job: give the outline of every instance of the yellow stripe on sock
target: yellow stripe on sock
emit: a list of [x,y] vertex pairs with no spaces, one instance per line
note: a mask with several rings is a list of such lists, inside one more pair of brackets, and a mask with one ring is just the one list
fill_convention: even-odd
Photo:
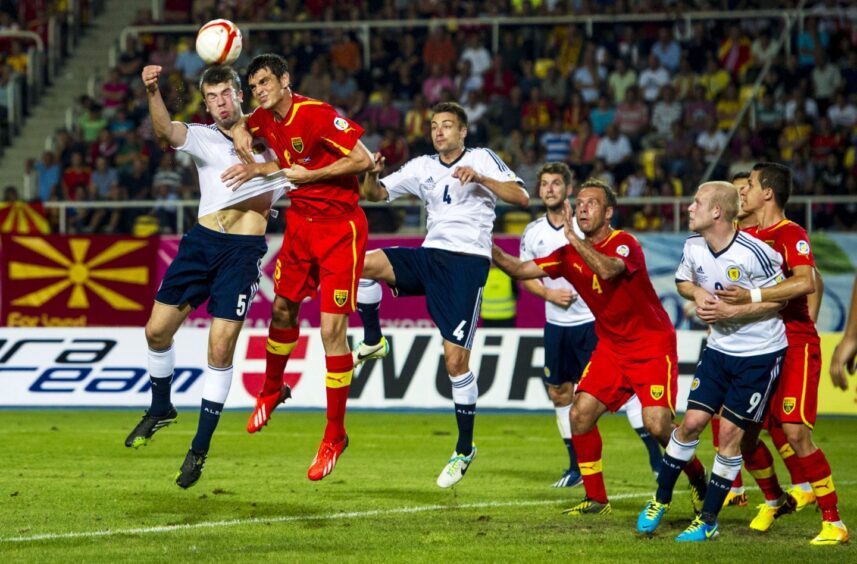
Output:
[[278,355],[289,355],[294,349],[296,347],[297,341],[289,343],[284,343],[278,342],[268,338],[266,348],[267,352]]
[[331,372],[326,373],[326,387],[331,388],[341,388],[350,385],[352,379],[353,371],[350,371],[337,373]]
[[818,498],[835,492],[835,487],[831,475],[828,476],[820,480],[811,483],[812,490]]
[[586,476],[595,474],[603,472],[602,460],[600,459],[593,462],[578,462],[579,470],[580,468],[581,475]]
[[750,470],[751,475],[757,480],[760,479],[766,479],[776,474],[775,473],[773,466],[770,466],[762,469]]
[[782,458],[785,459],[795,455],[795,451],[793,449],[787,442],[786,444],[782,445],[778,450]]

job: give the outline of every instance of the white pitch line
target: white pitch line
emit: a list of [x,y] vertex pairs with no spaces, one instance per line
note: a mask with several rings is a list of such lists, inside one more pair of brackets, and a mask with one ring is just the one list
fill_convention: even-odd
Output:
[[[147,534],[209,528],[215,528],[259,524],[290,523],[294,522],[330,520],[353,518],[362,518],[401,514],[410,514],[434,511],[508,507],[519,507],[560,504],[569,502],[569,500],[556,500],[485,502],[456,505],[433,505],[395,508],[380,510],[361,511],[305,516],[286,516],[259,518],[238,519],[126,529],[60,533],[51,533],[20,537],[0,538],[0,543],[16,543],[49,540],[106,537],[124,535]],[[609,499],[613,500],[650,497],[652,492],[642,493],[613,494]]]

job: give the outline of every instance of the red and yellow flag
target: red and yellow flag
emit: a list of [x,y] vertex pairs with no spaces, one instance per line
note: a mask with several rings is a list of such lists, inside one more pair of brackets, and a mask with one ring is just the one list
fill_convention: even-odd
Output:
[[41,203],[35,202],[31,204],[25,202],[17,201],[12,203],[4,202],[0,203],[0,233],[35,234],[50,234],[50,226],[48,221],[44,214],[44,210]]

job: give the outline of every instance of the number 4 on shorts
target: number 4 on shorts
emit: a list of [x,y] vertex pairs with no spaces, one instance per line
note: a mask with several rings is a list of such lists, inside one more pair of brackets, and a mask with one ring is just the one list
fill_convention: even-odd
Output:
[[453,336],[455,336],[457,340],[461,341],[465,336],[463,329],[466,323],[466,320],[462,320],[458,325],[453,332]]

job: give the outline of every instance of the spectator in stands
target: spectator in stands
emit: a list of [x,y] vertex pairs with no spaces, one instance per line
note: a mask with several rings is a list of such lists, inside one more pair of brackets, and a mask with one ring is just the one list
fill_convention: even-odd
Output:
[[794,120],[788,120],[786,125],[782,130],[779,138],[780,156],[781,160],[785,162],[790,162],[795,152],[809,146],[811,135],[811,125],[807,122],[805,110],[799,108],[795,110],[794,116]]
[[843,139],[833,128],[830,119],[826,117],[821,117],[817,123],[817,128],[812,134],[810,141],[810,148],[813,161],[818,165],[825,163],[827,159],[831,154],[836,155],[840,153],[843,145]]
[[424,81],[422,87],[422,93],[429,105],[433,105],[441,101],[445,100],[445,93],[453,91],[455,86],[451,77],[445,67],[439,64],[435,64],[431,66],[431,73]]
[[24,50],[20,41],[12,40],[9,46],[10,50],[6,57],[6,63],[12,68],[13,72],[23,75],[27,75],[28,55]]
[[488,107],[482,100],[481,92],[471,90],[466,101],[462,105],[468,119],[468,142],[475,146],[480,146],[486,143],[488,139],[487,129],[483,123],[483,119],[488,111]]
[[737,118],[743,105],[739,97],[738,89],[735,83],[730,83],[718,100],[715,107],[718,121],[718,127],[722,130],[729,131]]
[[197,53],[190,39],[186,38],[182,38],[179,42],[178,47],[178,54],[176,58],[175,65],[176,69],[181,72],[183,78],[187,81],[195,81],[198,77],[200,72],[205,68],[206,64]]
[[484,92],[487,100],[493,103],[495,98],[508,98],[512,89],[515,84],[515,78],[511,70],[504,66],[504,62],[501,55],[495,54],[492,60],[492,65],[485,73],[483,77],[484,87]]
[[751,62],[751,44],[738,25],[733,24],[728,27],[726,38],[721,42],[718,52],[718,57],[721,67],[737,78],[744,75]]
[[704,87],[707,100],[714,100],[725,90],[732,80],[731,76],[720,64],[714,56],[710,56],[706,62],[705,73],[700,76],[698,82]]
[[584,44],[584,39],[577,27],[573,24],[566,24],[566,25],[555,27],[549,37],[546,49],[547,53],[556,54],[556,64],[561,75],[567,78],[577,66]]
[[519,72],[517,75],[517,82],[518,86],[524,94],[525,98],[529,98],[530,91],[534,88],[541,88],[542,81],[535,75],[534,64],[531,59],[523,59],[520,64]]
[[847,134],[857,123],[857,106],[848,100],[844,92],[841,91],[836,94],[835,101],[827,110],[827,116],[835,129]]
[[827,55],[824,51],[819,50],[816,56],[816,65],[811,74],[813,86],[814,98],[818,104],[821,112],[825,112],[827,108],[830,104],[835,94],[842,84],[842,77],[839,68],[831,62]]
[[104,128],[99,132],[96,140],[90,145],[89,158],[90,163],[95,164],[98,157],[105,157],[111,165],[119,149],[119,143],[108,128]]
[[593,167],[589,175],[589,177],[599,180],[612,186],[615,185],[615,178],[612,172],[608,168],[604,160],[599,158],[594,161]]
[[769,61],[773,60],[777,52],[777,44],[771,41],[770,35],[767,30],[762,30],[759,34],[753,41],[750,48],[751,62],[752,66],[761,68]]
[[840,64],[840,70],[843,80],[843,91],[851,93],[857,92],[857,49],[851,49],[847,55],[847,60],[842,61]]
[[[618,105],[613,123],[617,126],[618,132],[627,137],[633,145],[638,146],[642,137],[648,129],[649,121],[649,110],[647,105],[638,98],[638,91],[637,87],[631,87],[626,93],[624,102]],[[606,163],[610,166],[610,160]]]
[[578,91],[573,91],[569,104],[560,111],[563,128],[568,131],[577,132],[581,123],[589,119],[590,113],[589,105],[585,103],[581,95]]
[[78,194],[78,187],[83,187],[84,192],[90,183],[91,169],[85,164],[82,152],[75,152],[71,154],[70,164],[63,172],[61,182],[62,198],[66,201],[74,201]]
[[422,59],[423,63],[426,68],[433,68],[436,64],[443,68],[451,68],[456,62],[458,57],[455,45],[444,27],[436,25],[431,28],[428,38],[423,45],[422,54]]
[[491,52],[487,49],[481,36],[478,32],[468,34],[464,48],[460,56],[459,63],[462,64],[466,61],[470,63],[472,73],[477,76],[481,76],[491,67]]
[[545,154],[545,160],[548,162],[567,162],[569,157],[571,148],[571,143],[574,138],[574,134],[563,128],[562,121],[559,116],[555,116],[550,122],[549,125],[539,138],[539,143]]
[[694,88],[697,82],[698,77],[691,67],[687,58],[683,56],[681,59],[678,71],[673,77],[672,82],[676,95],[677,99],[682,102],[691,97]]
[[[339,108],[345,110],[349,108],[353,102],[358,89],[357,82],[354,77],[345,72],[345,69],[339,68],[333,69],[333,78],[329,83],[328,90],[331,92],[328,98],[321,97],[322,100],[330,100],[330,103]],[[307,96],[310,96],[303,90],[300,91]],[[312,61],[314,66],[317,61]],[[354,117],[350,113],[349,117]]]
[[[425,142],[429,133],[428,123],[430,122],[431,112],[426,102],[425,97],[421,94],[417,94],[413,100],[413,104],[406,114],[404,120],[404,133],[407,141],[413,152],[414,144],[421,140]],[[414,153],[418,155],[423,153]]]
[[481,93],[483,85],[483,77],[482,73],[477,74],[472,71],[472,63],[468,60],[462,60],[460,64],[460,73],[455,77],[454,82],[456,98],[463,105],[470,97],[470,93]]
[[108,127],[109,130],[114,136],[120,140],[124,140],[132,131],[136,129],[136,124],[128,115],[127,110],[122,107],[117,110],[116,113],[109,122]]
[[598,100],[597,106],[589,112],[589,121],[593,132],[599,136],[604,134],[608,125],[614,121],[616,113],[616,108],[610,105],[607,95],[601,95]]
[[638,163],[633,165],[631,174],[626,177],[621,183],[619,189],[619,193],[621,196],[638,198],[649,195],[648,180],[641,165]]
[[727,146],[728,138],[724,132],[718,128],[717,122],[713,119],[709,119],[707,126],[704,131],[700,132],[696,138],[696,146],[703,150],[705,163],[710,163],[714,161]]
[[96,141],[100,131],[108,127],[108,120],[102,115],[101,106],[87,97],[84,98],[83,103],[86,110],[84,114],[78,119],[78,126],[80,130],[80,138],[85,144],[90,144]]
[[[531,90],[529,94],[529,100],[525,102],[521,110],[521,117],[523,129],[526,132],[536,134],[546,129],[551,125],[553,120],[560,117],[555,107],[551,101],[542,98],[540,89],[537,87]],[[561,120],[557,119],[557,121],[561,124]],[[552,161],[556,159],[548,159]]]
[[692,96],[684,104],[684,114],[683,119],[685,127],[695,134],[704,129],[708,121],[716,118],[716,108],[713,102],[708,100],[706,94],[706,88],[701,84],[694,87]]
[[538,172],[543,161],[539,159],[539,153],[535,146],[529,146],[524,149],[524,156],[522,161],[518,163],[515,169],[516,173],[523,182],[526,188],[532,197],[538,197],[539,188],[538,183]]
[[662,88],[671,82],[670,72],[662,66],[658,57],[654,55],[650,55],[648,59],[648,67],[641,72],[638,79],[638,84],[643,95],[643,99],[649,103],[654,102],[658,97]]
[[12,80],[13,74],[11,67],[0,60],[0,111],[2,111],[4,117],[10,106],[10,101],[11,89],[15,86]]
[[748,144],[742,144],[739,149],[739,153],[735,159],[731,163],[728,169],[728,177],[732,178],[740,172],[745,172],[752,169],[755,164],[760,161],[753,155],[752,147]]
[[627,90],[631,87],[637,84],[638,77],[636,72],[633,68],[629,67],[626,60],[619,56],[615,61],[615,66],[608,76],[608,89],[614,104],[618,104],[623,102]]
[[301,80],[298,90],[302,95],[319,100],[329,100],[334,105],[340,107],[347,107],[351,97],[357,89],[357,83],[342,66],[335,66],[333,80],[327,69],[324,58],[319,57],[312,61],[309,72]]
[[671,133],[673,124],[681,121],[683,110],[681,105],[675,98],[675,92],[672,86],[668,84],[662,88],[660,99],[655,103],[652,115],[652,124],[653,130],[643,138],[642,145],[647,148],[662,148]]
[[816,168],[812,161],[808,156],[809,148],[807,147],[802,150],[794,153],[791,163],[792,176],[795,193],[800,194],[812,194],[813,182],[816,177]]
[[121,78],[117,69],[114,68],[109,71],[109,75],[101,87],[101,103],[105,117],[109,118],[115,115],[116,112],[125,105],[127,97],[129,94],[129,87]]
[[148,63],[152,65],[158,65],[162,67],[162,71],[165,76],[170,74],[175,68],[177,53],[175,48],[171,41],[170,37],[164,34],[159,34],[155,36],[155,43],[154,50],[150,51],[148,55]]
[[570,154],[568,160],[576,174],[577,178],[588,178],[593,167],[600,139],[599,135],[593,133],[592,127],[588,121],[581,122],[577,135],[572,139]]
[[829,45],[829,34],[825,31],[818,30],[818,21],[815,17],[805,18],[803,29],[797,36],[798,62],[801,68],[811,68],[815,63],[816,50],[825,50]]
[[568,99],[568,92],[567,81],[561,75],[557,67],[554,64],[547,69],[546,77],[541,82],[541,88],[544,96],[558,106],[564,105]]
[[584,53],[582,65],[577,68],[573,75],[573,81],[575,89],[580,92],[583,98],[586,103],[593,103],[597,100],[602,84],[606,82],[607,78],[607,72],[604,66],[597,63],[595,48],[593,44],[587,44]]
[[118,182],[121,189],[128,199],[133,200],[145,200],[151,198],[152,177],[148,169],[148,162],[143,156],[138,154],[133,157],[128,168],[120,173]]
[[682,177],[688,167],[688,162],[693,144],[693,134],[684,128],[680,122],[676,122],[672,124],[670,136],[666,139],[660,161],[670,175]]
[[378,152],[386,159],[386,165],[391,170],[396,170],[409,159],[409,154],[408,147],[403,137],[400,136],[397,129],[393,128],[386,128],[384,132],[383,138],[379,146]]
[[670,74],[674,74],[678,70],[681,57],[681,49],[679,45],[673,38],[669,28],[663,27],[658,31],[658,41],[653,46],[651,52],[659,61],[661,66],[665,68]]
[[41,160],[35,163],[35,168],[37,176],[37,181],[38,199],[42,201],[48,201],[53,197],[58,196],[60,191],[61,169],[55,155],[52,151],[44,151]]
[[633,153],[632,145],[628,138],[625,134],[621,133],[617,124],[613,123],[608,126],[606,131],[606,135],[599,140],[596,151],[596,158],[603,160],[608,170],[612,172],[616,179],[620,181],[624,179],[632,169],[631,164]]
[[166,234],[175,233],[177,228],[176,221],[178,208],[169,203],[178,201],[179,197],[171,185],[160,181],[156,178],[153,189],[155,204],[149,213],[158,219],[161,234]]
[[[380,103],[371,105],[364,114],[364,119],[372,122],[375,127],[378,131],[383,131],[390,130],[399,131],[402,124],[402,114],[398,107],[394,104],[392,93],[389,89],[382,91]],[[388,165],[393,171],[394,169],[388,159]]]

